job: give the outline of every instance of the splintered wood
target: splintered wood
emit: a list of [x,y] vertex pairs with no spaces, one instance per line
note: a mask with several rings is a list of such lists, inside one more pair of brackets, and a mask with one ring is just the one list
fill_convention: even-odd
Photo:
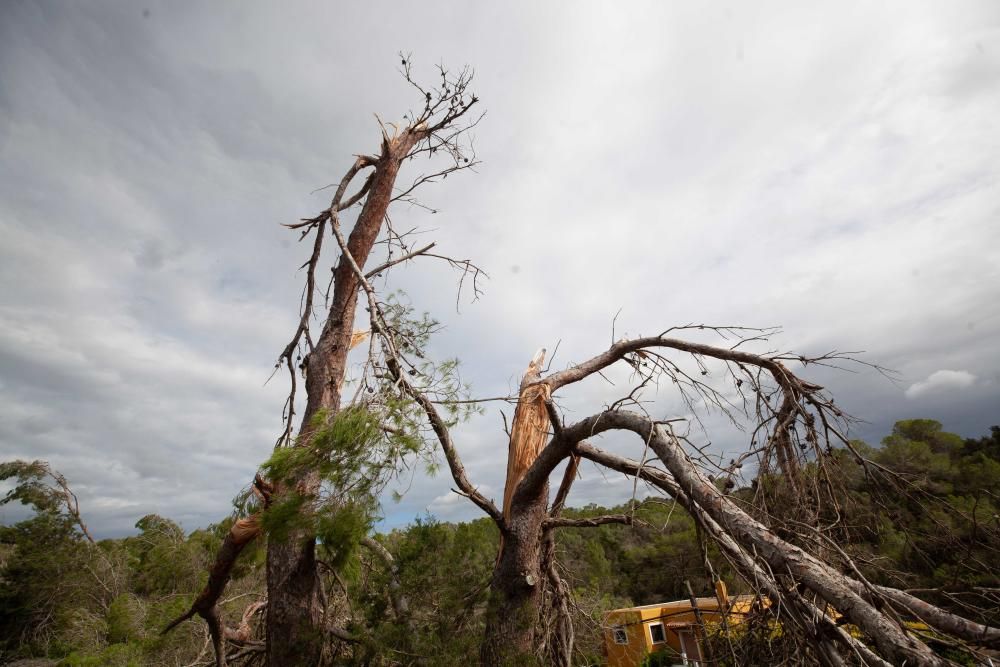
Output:
[[233,540],[236,544],[243,545],[255,538],[260,531],[258,516],[255,514],[243,519],[236,521],[231,528],[230,532]]
[[549,433],[550,421],[545,402],[550,398],[550,388],[546,385],[530,385],[539,380],[545,352],[543,347],[535,355],[528,366],[521,382],[518,403],[514,415],[508,453],[508,462],[503,505],[503,516],[509,518],[511,501],[517,485],[543,448]]
[[366,340],[370,332],[367,330],[357,330],[352,333],[351,339],[349,345],[349,349],[353,350],[353,349]]

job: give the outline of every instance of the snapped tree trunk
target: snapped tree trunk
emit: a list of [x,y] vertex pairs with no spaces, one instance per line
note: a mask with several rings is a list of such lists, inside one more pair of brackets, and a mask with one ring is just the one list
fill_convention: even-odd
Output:
[[[408,60],[403,59],[405,78],[423,94],[424,109],[403,128],[393,124],[392,137],[382,124],[382,145],[378,157],[359,156],[340,184],[328,211],[290,227],[315,235],[314,251],[307,264],[307,278],[299,329],[281,357],[292,373],[292,391],[287,406],[286,434],[290,434],[294,407],[295,376],[292,355],[303,340],[308,351],[302,367],[306,374],[307,401],[295,447],[309,448],[318,414],[334,420],[341,407],[341,390],[353,337],[357,300],[362,289],[370,290],[364,270],[393,200],[407,197],[420,185],[452,172],[473,167],[458,139],[467,128],[456,127],[461,119],[479,100],[467,90],[472,75],[466,68],[459,76],[449,78],[446,70],[440,67],[441,85],[433,93],[411,80]],[[266,623],[268,629],[267,664],[273,667],[319,664],[333,629],[323,627],[321,581],[316,568],[316,538],[314,529],[289,527],[286,540],[269,540],[267,570],[269,603]],[[342,252],[334,272],[333,293],[322,331],[314,345],[309,332],[313,296],[316,290],[316,270],[326,232],[332,231]],[[394,187],[402,162],[421,153],[431,155],[438,150],[454,159],[454,164],[435,173],[418,177],[410,187],[395,195]],[[304,471],[297,479],[287,480],[275,489],[278,503],[285,494],[296,493],[303,497],[306,505],[319,493],[321,481],[317,471]],[[347,240],[339,227],[339,212],[364,199],[362,209]],[[374,168],[358,193],[345,199],[347,186],[362,169]],[[374,302],[368,294],[372,330],[381,329]],[[377,273],[406,258],[425,252],[429,247],[392,260],[376,269]]]
[[548,435],[549,419],[545,402],[549,396],[546,386],[532,385],[539,380],[545,349],[536,353],[523,376],[518,402],[511,430],[504,500],[504,522],[499,553],[491,583],[491,591],[486,618],[486,628],[481,650],[481,663],[489,667],[526,664],[534,654],[534,633],[537,625],[544,573],[542,569],[542,524],[547,515],[548,485],[544,485],[527,497],[517,493],[518,485],[544,445]]
[[[340,182],[330,206],[317,215],[286,226],[313,240],[312,256],[302,265],[305,275],[298,326],[274,368],[288,367],[291,387],[284,409],[285,427],[275,448],[296,447],[312,454],[316,430],[325,428],[341,409],[341,388],[354,335],[354,323],[359,290],[368,294],[372,333],[381,335],[383,349],[390,358],[399,387],[416,399],[427,413],[447,452],[453,473],[461,477],[461,464],[450,445],[446,427],[431,403],[404,379],[391,336],[387,336],[368,279],[421,254],[440,258],[472,275],[473,289],[480,270],[470,262],[427,253],[435,244],[414,251],[407,247],[406,234],[388,233],[388,261],[365,273],[365,268],[394,199],[415,203],[412,193],[422,185],[478,165],[467,132],[480,121],[467,115],[479,101],[469,89],[473,73],[466,67],[455,76],[439,65],[440,82],[429,90],[412,79],[409,60],[403,57],[403,76],[419,93],[423,111],[407,113],[404,126],[391,123],[392,135],[381,121],[382,143],[378,156],[359,155]],[[267,560],[266,664],[281,667],[322,664],[332,640],[360,641],[342,629],[325,625],[325,595],[317,569],[314,510],[319,502],[336,507],[335,501],[326,502],[319,470],[303,465],[298,470],[280,472],[282,479],[254,481],[265,502],[240,530],[232,530],[218,553],[207,585],[190,610],[167,626],[164,633],[196,614],[205,618],[213,635],[217,666],[226,666],[225,629],[218,603],[240,551],[266,527],[269,532]],[[324,242],[331,230],[341,252],[327,296],[322,332],[316,337],[311,330],[317,311],[315,295],[321,294],[320,264]],[[421,154],[431,158],[435,153],[453,162],[432,173],[421,175],[398,192],[393,188],[402,163]],[[298,370],[304,374],[307,397],[297,437],[293,438]],[[362,208],[347,240],[341,232],[339,214],[363,201]],[[499,523],[500,512],[465,481],[458,485]],[[286,514],[267,514],[275,502],[294,509],[292,519],[283,525],[275,525]],[[349,197],[346,192],[357,174],[372,168],[363,184]],[[346,495],[351,489],[331,488],[335,497]]]
[[[316,568],[315,550],[316,538],[311,529],[290,530],[286,539],[269,540],[267,558],[268,606],[267,613],[267,662],[271,667],[310,666],[320,663],[327,637],[326,629],[322,625],[321,584]],[[341,406],[341,388],[351,344],[360,280],[351,266],[351,260],[342,254],[334,273],[334,291],[328,316],[317,344],[308,357],[306,368],[307,402],[295,447],[309,446],[313,418],[323,409],[333,418]],[[423,135],[421,130],[406,129],[398,136],[383,141],[382,152],[378,159],[358,158],[357,169],[370,163],[376,168],[369,181],[368,196],[347,242],[347,249],[357,266],[364,267],[380,230],[392,197],[393,186],[401,163],[415,144]],[[309,498],[317,493],[320,479],[313,471],[296,481],[293,488],[279,486],[275,491],[276,498],[293,491]],[[330,222],[336,225],[336,212],[331,209]],[[317,234],[325,234],[325,225],[320,225]]]

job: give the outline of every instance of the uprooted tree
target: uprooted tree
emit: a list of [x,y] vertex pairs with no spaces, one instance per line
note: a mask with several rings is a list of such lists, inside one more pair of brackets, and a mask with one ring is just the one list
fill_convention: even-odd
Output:
[[[298,325],[275,368],[286,367],[292,387],[284,411],[284,429],[271,459],[260,470],[246,499],[245,514],[226,536],[204,590],[177,624],[197,614],[208,622],[219,666],[226,664],[228,643],[247,643],[221,619],[218,603],[240,551],[263,532],[267,535],[266,662],[270,665],[317,665],[329,660],[339,644],[363,646],[366,638],[335,624],[320,570],[332,569],[360,544],[391,566],[393,556],[367,537],[376,497],[398,470],[414,457],[428,459],[440,448],[458,491],[485,512],[498,526],[502,541],[491,581],[481,660],[484,665],[524,664],[529,659],[568,666],[574,649],[569,588],[559,575],[553,530],[633,521],[629,514],[575,520],[560,517],[582,459],[641,480],[679,503],[752,589],[769,600],[787,634],[799,639],[803,653],[826,665],[949,664],[929,647],[929,637],[975,649],[1000,644],[1000,631],[939,608],[904,591],[871,584],[838,544],[838,482],[824,464],[837,451],[850,451],[858,464],[890,486],[901,480],[866,461],[845,436],[847,418],[821,388],[790,371],[791,364],[836,364],[841,355],[815,357],[743,351],[767,339],[769,331],[728,327],[684,326],[655,336],[621,340],[593,358],[547,375],[542,352],[534,357],[523,377],[510,430],[506,487],[500,508],[468,479],[451,432],[462,410],[477,403],[466,399],[452,362],[428,362],[425,344],[438,325],[377,288],[378,280],[399,263],[423,257],[443,258],[474,283],[480,272],[474,264],[435,254],[433,244],[417,248],[410,232],[394,228],[388,212],[393,201],[413,203],[416,188],[476,164],[467,131],[478,122],[468,70],[453,76],[441,68],[439,83],[430,89],[417,84],[404,57],[402,74],[420,95],[421,111],[408,113],[402,125],[383,125],[379,154],[358,156],[341,180],[327,209],[289,226],[311,241]],[[726,464],[714,459],[675,415],[654,415],[649,394],[675,389],[687,407],[687,421],[713,409],[745,427],[749,440],[743,454]],[[619,399],[580,421],[565,424],[559,410],[561,393],[615,365],[628,365],[632,380]],[[635,461],[596,447],[594,439],[615,432],[634,433],[643,454]],[[733,498],[724,482],[751,460],[763,481],[750,498]],[[402,165],[421,156],[447,162],[401,188],[395,184]],[[324,248],[333,243],[340,254],[328,285],[322,285]],[[304,376],[305,406],[295,435],[298,375]],[[407,601],[388,590],[399,623],[407,623]],[[349,235],[342,228],[341,215],[356,206],[361,207]],[[550,477],[565,462],[561,480],[550,503]],[[706,332],[721,336],[725,344],[712,345],[694,339]],[[368,353],[349,364],[350,350],[363,344]],[[920,620],[928,630],[916,632],[908,620]],[[361,174],[368,174],[352,195],[349,191]],[[366,314],[355,318],[359,298]]]

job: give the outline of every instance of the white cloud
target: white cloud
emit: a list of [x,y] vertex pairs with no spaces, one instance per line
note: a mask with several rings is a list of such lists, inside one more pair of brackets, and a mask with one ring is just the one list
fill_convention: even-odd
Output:
[[965,389],[973,385],[976,381],[976,376],[966,371],[959,371],[943,369],[933,372],[924,380],[912,384],[905,392],[906,398],[915,399],[923,396],[943,393],[948,391]]
[[[450,521],[469,517],[470,501],[453,491],[450,491],[434,498],[427,506],[427,511],[438,519]],[[489,485],[481,485],[477,489],[486,497],[490,499],[494,492]]]

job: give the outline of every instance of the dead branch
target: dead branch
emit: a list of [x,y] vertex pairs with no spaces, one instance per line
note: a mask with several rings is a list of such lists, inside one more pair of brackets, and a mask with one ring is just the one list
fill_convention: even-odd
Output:
[[362,274],[361,267],[355,260],[339,229],[339,225],[335,222],[333,226],[334,235],[342,249],[343,257],[352,270],[368,301],[372,329],[379,337],[387,354],[387,367],[395,383],[399,385],[403,391],[419,405],[427,417],[430,424],[446,457],[452,476],[462,493],[476,504],[502,527],[504,518],[492,502],[481,494],[468,479],[462,462],[452,440],[450,430],[431,400],[408,380],[399,354],[387,329],[375,296],[375,291],[366,277]]
[[418,256],[426,254],[429,250],[435,247],[436,243],[431,243],[414,251],[410,252],[403,256],[386,262],[371,270],[365,274],[365,278],[369,280],[377,276],[393,266],[405,262]]
[[569,494],[573,482],[577,477],[579,465],[579,456],[571,454],[561,482],[549,511],[549,516],[554,519],[561,513]]
[[[224,539],[209,573],[208,582],[187,612],[169,623],[161,632],[161,636],[166,635],[177,626],[197,614],[206,621],[211,635],[218,667],[226,667],[226,658],[224,643],[226,630],[218,604],[220,598],[230,578],[233,566],[245,546],[254,540],[260,532],[259,514],[255,514],[235,522]],[[258,475],[255,479],[253,489],[261,497],[263,508],[269,504],[272,491],[272,487]]]
[[618,524],[631,525],[633,521],[633,516],[625,514],[607,515],[594,517],[573,519],[569,518],[549,518],[543,521],[543,530],[548,530],[556,528],[573,527],[594,527],[611,524]]
[[[838,626],[821,610],[801,596],[794,588],[781,587],[771,572],[761,567],[752,556],[712,519],[703,509],[693,502],[687,494],[670,474],[607,452],[581,441],[573,448],[577,454],[602,466],[648,481],[666,492],[685,507],[701,528],[716,541],[741,575],[754,589],[763,590],[781,608],[782,603],[788,599],[787,609],[793,610],[790,620],[815,638],[823,636],[816,630],[822,627],[827,636],[833,637],[862,659],[861,664],[888,667],[889,664],[870,651],[867,647]],[[829,664],[839,664],[834,657],[827,656]]]
[[645,439],[651,432],[650,445],[674,478],[685,495],[676,499],[690,504],[689,511],[703,513],[717,523],[723,533],[747,548],[752,548],[756,559],[760,559],[776,572],[785,572],[819,596],[862,630],[875,644],[881,654],[890,660],[918,665],[946,665],[946,661],[933,654],[926,645],[912,637],[902,628],[862,597],[858,590],[860,583],[840,573],[801,549],[779,538],[767,528],[745,513],[701,474],[667,432],[647,418],[633,413],[615,412],[596,415],[586,420],[587,430],[598,433],[614,429],[630,430]]
[[382,560],[388,571],[390,580],[389,587],[389,596],[398,622],[405,624],[412,634],[414,629],[413,622],[410,612],[409,603],[402,591],[397,564],[391,554],[383,545],[373,538],[365,536],[360,543],[374,553],[378,558]]

